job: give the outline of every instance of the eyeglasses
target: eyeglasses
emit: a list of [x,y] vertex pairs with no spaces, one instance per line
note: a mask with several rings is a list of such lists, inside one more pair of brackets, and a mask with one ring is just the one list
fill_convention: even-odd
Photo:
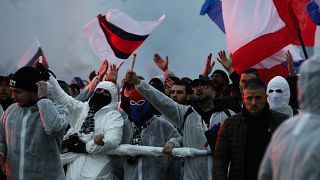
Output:
[[283,91],[281,89],[277,89],[275,90],[271,89],[270,88],[269,93],[273,93],[274,91],[278,93],[282,93]]

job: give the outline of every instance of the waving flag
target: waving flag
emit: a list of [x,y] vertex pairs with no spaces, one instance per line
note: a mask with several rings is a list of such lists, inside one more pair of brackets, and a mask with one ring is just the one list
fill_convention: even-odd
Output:
[[305,0],[246,0],[222,0],[222,9],[228,47],[229,51],[233,53],[233,68],[239,73],[243,72],[243,70],[249,67],[253,67],[257,69],[262,76],[262,80],[267,81],[276,75],[287,76],[287,69],[281,64],[284,60],[285,54],[287,50],[294,51],[290,45],[299,39],[297,36],[296,23],[290,12],[290,6],[291,4],[297,17],[301,15],[297,13],[296,8],[302,4],[300,2]]
[[35,66],[38,62],[42,64],[47,68],[49,67],[48,63],[45,57],[39,42],[37,38],[35,36],[34,40],[31,45],[24,53],[17,63],[16,66],[17,70],[18,69],[24,66]]
[[[307,3],[306,8],[307,12],[309,15],[312,21],[317,25],[316,28],[314,38],[314,46],[320,46],[320,7],[319,9],[320,4],[320,0],[316,1],[317,0],[311,0],[311,1]],[[309,22],[308,25],[309,25],[309,29],[314,29],[311,27],[315,26]],[[313,35],[312,32],[309,38],[312,40],[313,39]],[[308,29],[308,27],[305,28]],[[312,46],[312,43],[311,44]]]
[[[280,75],[286,77],[288,74],[286,66],[283,66],[285,59],[285,55],[288,49],[294,57],[295,64],[301,64],[302,59],[303,59],[295,48],[288,44],[295,42],[296,36],[294,25],[287,6],[283,2],[277,2],[275,3],[271,0],[258,0],[255,2],[248,0],[241,1],[223,0],[206,0],[201,9],[200,15],[207,14],[212,20],[222,31],[226,28],[227,43],[229,51],[233,53],[234,64],[233,65],[237,72],[240,73],[246,68],[253,67],[258,70],[262,80],[266,82],[275,76]],[[280,36],[285,34],[289,34],[283,37]],[[283,18],[287,21],[283,22],[282,18]],[[277,9],[281,10],[279,13]]]
[[320,25],[320,11],[319,4],[313,0],[312,0],[308,2],[306,6],[306,9],[310,17],[315,24]]
[[113,9],[108,11],[106,15],[98,15],[97,19],[95,19],[84,27],[84,31],[89,41],[91,47],[95,53],[101,60],[108,59],[109,62],[117,64],[126,59],[140,46],[149,35],[158,25],[162,23],[165,18],[164,14],[156,21],[136,21],[128,15],[118,10]]
[[222,8],[222,4],[221,0],[205,0],[204,4],[203,4],[201,9],[200,11],[200,15],[204,15],[207,14],[214,23],[218,26],[221,31],[225,33],[224,23],[223,21]]

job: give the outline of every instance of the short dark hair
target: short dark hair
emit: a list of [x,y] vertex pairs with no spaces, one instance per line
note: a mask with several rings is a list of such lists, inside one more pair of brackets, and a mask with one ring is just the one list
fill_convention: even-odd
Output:
[[266,86],[263,81],[262,81],[258,78],[252,78],[254,79],[249,79],[249,80],[245,82],[243,90],[244,89],[261,89],[266,90]]
[[168,78],[172,80],[174,82],[180,81],[180,78],[179,78],[175,76],[169,76]]
[[185,86],[186,94],[193,94],[193,91],[191,85],[185,81],[181,80],[174,82],[173,86],[174,85],[176,85]]
[[258,72],[255,68],[246,68],[243,73],[244,74],[252,74],[256,75],[257,78],[261,77],[260,76]]
[[181,80],[187,82],[190,86],[192,82],[192,79],[188,77],[182,77]]

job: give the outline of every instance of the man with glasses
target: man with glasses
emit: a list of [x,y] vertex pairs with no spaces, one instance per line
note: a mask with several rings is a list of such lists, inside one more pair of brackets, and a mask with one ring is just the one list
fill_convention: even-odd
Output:
[[261,80],[255,78],[249,80],[244,84],[242,97],[244,106],[240,113],[225,120],[219,131],[214,156],[214,174],[215,180],[226,179],[253,180],[257,179],[258,171],[259,166],[272,134],[281,122],[288,118],[286,115],[270,110],[267,101],[265,86]]
[[[195,107],[180,104],[153,88],[146,82],[138,79],[135,72],[129,70],[126,75],[126,81],[131,84],[135,85],[136,90],[142,95],[162,114],[179,126],[182,131],[183,137],[181,143],[180,141],[170,142],[173,147],[181,147],[181,146],[206,150],[210,147],[203,146],[206,142],[205,132],[214,125],[220,122],[221,123],[228,117],[223,110],[215,108],[213,100],[215,93],[212,81],[208,78],[200,78],[193,81],[192,84],[195,96],[195,101],[196,105]],[[184,175],[183,179],[197,180],[201,179],[203,180],[208,179],[212,180],[212,156],[198,156],[191,158],[186,158],[184,166]],[[173,149],[171,148],[164,149],[164,153],[169,153]]]

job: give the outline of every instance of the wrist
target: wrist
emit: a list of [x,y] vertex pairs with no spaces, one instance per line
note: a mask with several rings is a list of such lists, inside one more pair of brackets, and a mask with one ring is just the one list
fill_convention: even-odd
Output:
[[39,98],[38,96],[37,102],[43,99],[47,99],[49,97],[45,96],[40,96]]
[[232,66],[228,69],[227,70],[227,71],[229,75],[233,73],[234,72],[234,68]]

